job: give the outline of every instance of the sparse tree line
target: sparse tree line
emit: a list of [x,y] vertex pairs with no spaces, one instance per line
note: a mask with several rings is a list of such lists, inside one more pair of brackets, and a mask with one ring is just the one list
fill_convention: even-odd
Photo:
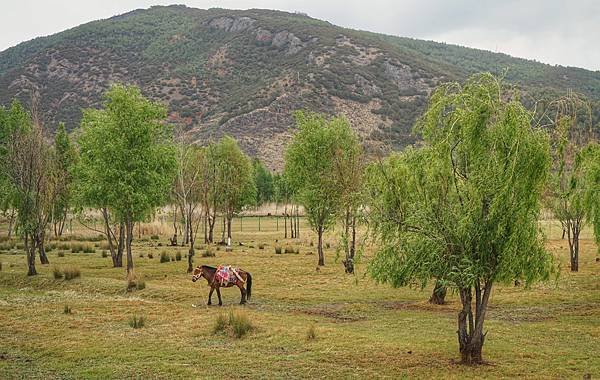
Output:
[[223,223],[221,242],[230,244],[232,218],[242,210],[269,202],[283,203],[285,239],[299,237],[299,205],[303,206],[306,217],[317,236],[318,266],[325,265],[323,234],[340,224],[340,248],[346,273],[353,273],[360,248],[358,228],[376,243],[376,252],[367,269],[375,280],[395,286],[424,286],[431,281],[436,283],[431,302],[443,303],[447,288],[458,292],[462,307],[458,315],[458,341],[463,363],[481,363],[485,337],[484,322],[494,284],[520,282],[527,286],[557,273],[553,257],[545,249],[539,222],[540,209],[547,208],[559,219],[568,240],[572,271],[578,271],[580,232],[586,224],[591,224],[597,244],[600,239],[600,145],[595,141],[589,102],[574,93],[555,101],[539,119],[522,105],[516,93],[490,74],[475,75],[463,85],[451,83],[440,86],[431,96],[428,108],[414,127],[423,143],[368,163],[359,140],[346,118],[299,111],[294,114],[297,130],[285,153],[284,172],[272,174],[263,164],[246,156],[230,136],[202,147],[178,140],[165,122],[166,108],[144,98],[138,88],[116,85],[106,93],[103,108],[85,110],[74,143],[61,125],[52,144],[46,139],[38,117],[15,101],[9,108],[0,108],[1,211],[9,222],[9,236],[15,229],[24,241],[30,275],[34,275],[36,251],[42,263],[49,262],[43,248],[48,231],[60,237],[69,213],[82,215],[85,208],[99,210],[104,224],[98,231],[106,236],[114,267],[122,267],[125,254],[128,273],[133,270],[133,224],[150,219],[159,207],[172,205],[175,232],[170,242],[188,244],[188,268],[191,272],[198,231],[207,243],[215,243],[215,223]]

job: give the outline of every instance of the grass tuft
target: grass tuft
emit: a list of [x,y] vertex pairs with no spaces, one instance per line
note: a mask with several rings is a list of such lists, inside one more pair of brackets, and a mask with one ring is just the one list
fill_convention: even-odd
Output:
[[65,253],[61,251],[60,250],[57,254],[58,257],[65,257]]
[[64,314],[72,314],[72,310],[70,306],[69,305],[65,305],[63,311]]
[[54,279],[59,280],[57,279],[62,279],[64,275],[61,269],[57,267],[54,267],[53,270],[53,275]]
[[130,319],[129,323],[130,327],[131,327],[135,329],[143,328],[145,325],[145,319],[143,316],[139,316],[139,317],[134,314],[132,318]]
[[79,268],[73,265],[68,265],[63,267],[62,271],[64,275],[65,280],[70,280],[81,277],[81,273]]
[[213,327],[213,334],[225,333],[229,333],[236,338],[241,338],[254,329],[249,317],[244,311],[234,311],[232,308],[227,316],[223,313],[218,314]]
[[214,251],[212,249],[208,248],[203,252],[202,251],[201,257],[215,257],[216,255]]
[[280,246],[276,246],[275,249],[275,254],[276,254],[280,255],[282,252],[282,247]]
[[181,261],[182,257],[181,253],[179,252],[177,252],[175,257],[176,259],[176,261]]
[[306,338],[307,341],[311,341],[316,339],[316,332],[314,324],[308,327]]
[[166,251],[162,251],[160,255],[160,263],[170,262],[170,258]]

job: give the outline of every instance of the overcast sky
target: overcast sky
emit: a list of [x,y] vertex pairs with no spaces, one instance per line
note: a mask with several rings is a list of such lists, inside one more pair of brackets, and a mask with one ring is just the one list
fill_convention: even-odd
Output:
[[439,41],[505,53],[515,56],[533,59],[546,63],[582,67],[593,70],[600,70],[600,1],[594,0],[437,0],[350,0],[338,1],[316,0],[228,0],[220,1],[198,0],[192,1],[176,0],[170,1],[118,0],[3,0],[0,15],[0,51],[35,37],[52,34],[86,22],[119,14],[135,9],[162,4],[183,3],[191,7],[202,8],[216,7],[241,9],[262,8],[304,12],[313,17],[326,20],[336,25],[390,34]]

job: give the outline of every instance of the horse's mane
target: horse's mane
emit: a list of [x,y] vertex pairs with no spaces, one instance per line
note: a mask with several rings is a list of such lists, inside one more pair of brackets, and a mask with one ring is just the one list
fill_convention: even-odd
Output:
[[212,270],[216,270],[216,268],[211,266],[205,265],[201,265],[202,268],[207,268]]

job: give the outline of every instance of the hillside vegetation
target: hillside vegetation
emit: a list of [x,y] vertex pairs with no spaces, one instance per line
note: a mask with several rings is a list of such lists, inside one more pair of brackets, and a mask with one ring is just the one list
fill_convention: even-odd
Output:
[[[281,168],[283,148],[291,136],[292,111],[304,108],[324,112],[345,114],[371,153],[405,146],[416,141],[411,132],[416,117],[422,113],[433,88],[448,80],[463,80],[472,73],[486,71],[504,75],[507,80],[524,91],[523,100],[530,106],[539,101],[537,110],[544,110],[544,102],[571,89],[583,93],[597,103],[600,99],[600,73],[581,69],[547,65],[510,56],[457,46],[346,29],[304,15],[264,10],[193,9],[182,6],[167,6],[134,11],[108,19],[91,22],[57,34],[25,42],[0,53],[0,104],[6,104],[14,97],[29,101],[32,88],[39,94],[39,112],[45,119],[47,128],[53,130],[62,120],[70,130],[79,124],[82,108],[99,106],[102,94],[113,81],[132,83],[141,87],[145,95],[168,105],[170,121],[190,137],[201,144],[227,134],[237,138],[246,152],[263,160],[272,168]],[[595,121],[600,118],[596,108]]]

